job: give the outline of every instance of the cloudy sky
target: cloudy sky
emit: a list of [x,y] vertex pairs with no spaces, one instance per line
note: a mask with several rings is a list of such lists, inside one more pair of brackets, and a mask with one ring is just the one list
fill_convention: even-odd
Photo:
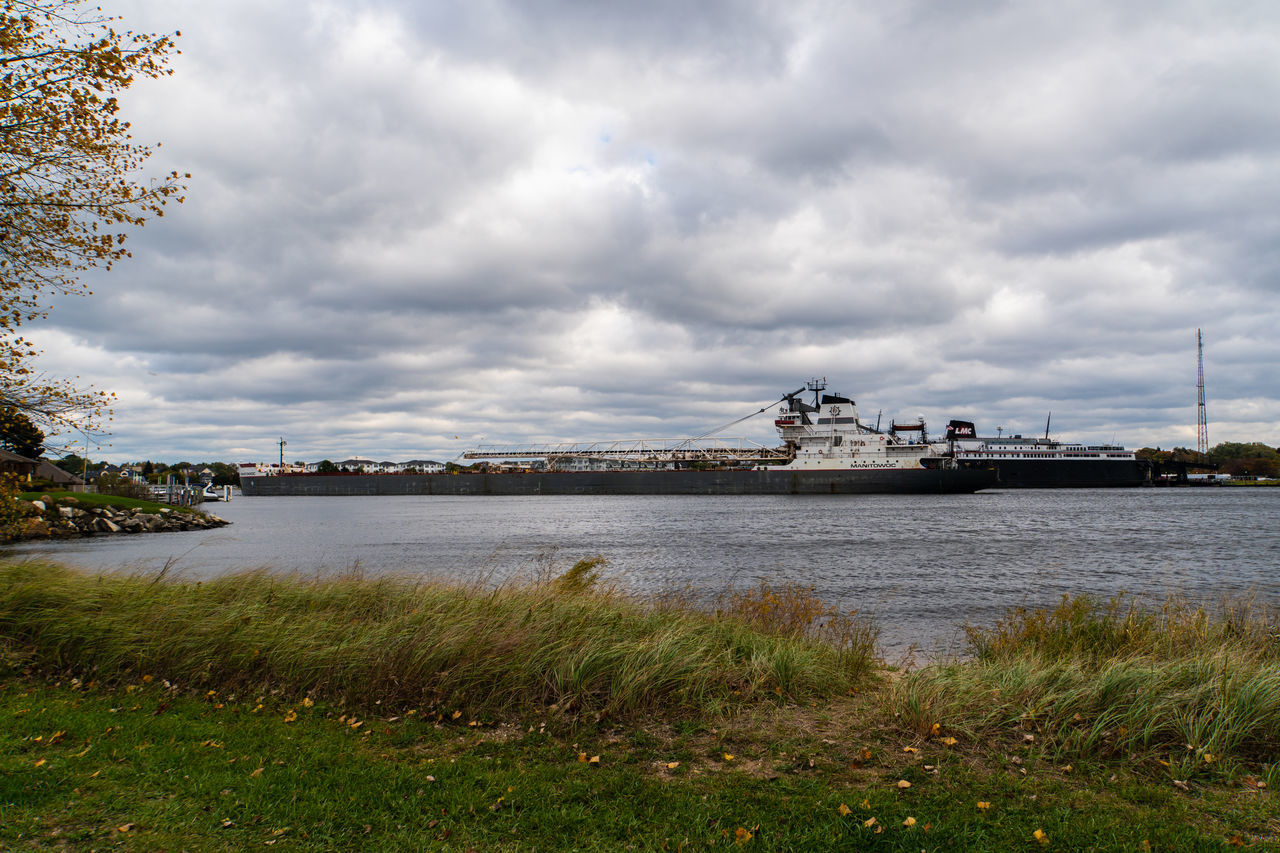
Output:
[[[698,435],[757,409],[816,376],[855,398],[864,417],[972,418],[982,431],[1040,432],[1050,410],[1058,437],[1196,446],[1196,328],[1203,328],[1210,441],[1280,439],[1280,5],[1252,2],[727,2],[608,3],[482,0],[112,0],[103,6],[135,30],[182,33],[174,76],[134,88],[123,102],[139,142],[163,142],[150,171],[192,172],[186,203],[131,237],[132,261],[88,279],[95,296],[60,300],[37,333],[46,368],[119,393],[111,438],[94,459],[272,460],[283,435],[287,458],[451,458],[471,443]],[[725,434],[772,440],[771,420],[761,416]]]

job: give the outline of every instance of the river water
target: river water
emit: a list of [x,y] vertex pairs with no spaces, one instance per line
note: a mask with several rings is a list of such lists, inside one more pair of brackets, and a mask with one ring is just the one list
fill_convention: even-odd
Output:
[[1280,607],[1280,488],[1174,488],[1168,489],[990,491],[972,495],[888,496],[239,497],[229,503],[205,505],[234,524],[213,531],[123,536],[17,546],[0,551],[2,557],[45,555],[83,569],[157,572],[171,560],[170,574],[195,579],[262,566],[281,572],[428,575],[489,583],[566,568],[582,556],[604,555],[609,579],[640,594],[683,589],[709,600],[730,586],[745,587],[763,579],[811,584],[825,601],[872,616],[880,627],[885,654],[892,660],[914,647],[926,654],[957,649],[961,623],[990,624],[1012,605],[1053,603],[1063,594],[1128,592],[1156,597],[1179,593],[1202,599],[1251,595]]

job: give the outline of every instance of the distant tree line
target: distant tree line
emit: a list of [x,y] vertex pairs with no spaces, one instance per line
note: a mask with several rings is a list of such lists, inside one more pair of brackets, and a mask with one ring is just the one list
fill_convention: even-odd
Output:
[[1280,449],[1258,442],[1247,443],[1225,442],[1212,447],[1203,457],[1197,451],[1186,448],[1175,448],[1171,450],[1162,450],[1158,448],[1143,448],[1136,453],[1139,457],[1163,464],[1173,462],[1197,463],[1206,461],[1218,465],[1218,471],[1233,476],[1266,477],[1280,477]]
[[149,484],[163,484],[168,482],[193,484],[199,482],[202,472],[208,469],[212,476],[212,484],[216,486],[229,485],[239,486],[239,475],[236,466],[222,462],[211,462],[191,463],[183,461],[170,465],[166,463],[147,461],[119,466],[112,466],[104,462],[94,462],[72,453],[55,462],[58,467],[77,476],[87,474],[91,481],[106,472],[118,479],[124,470],[139,475]]

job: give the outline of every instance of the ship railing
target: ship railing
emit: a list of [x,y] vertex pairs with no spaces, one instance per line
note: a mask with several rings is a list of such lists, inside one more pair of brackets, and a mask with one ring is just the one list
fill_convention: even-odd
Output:
[[515,445],[484,445],[465,451],[462,455],[465,459],[564,458],[606,458],[642,461],[715,461],[738,460],[746,462],[781,460],[789,458],[784,448],[771,447],[743,438],[687,439],[634,439],[579,443],[558,443]]

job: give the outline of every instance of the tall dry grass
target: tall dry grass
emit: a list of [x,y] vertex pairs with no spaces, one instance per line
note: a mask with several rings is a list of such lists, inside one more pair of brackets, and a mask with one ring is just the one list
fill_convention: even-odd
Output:
[[1280,758],[1280,613],[1255,602],[1233,602],[1211,607],[1176,598],[1150,607],[1128,596],[1104,601],[1088,597],[1065,598],[1054,608],[1016,608],[992,628],[967,628],[970,658],[934,665],[904,677],[892,691],[891,705],[909,727],[926,736],[935,724],[976,737],[997,737],[1003,732],[1036,732],[1043,743],[1065,755],[1128,756],[1164,761],[1178,779],[1238,761],[1275,761]]
[[706,709],[763,695],[820,696],[844,692],[870,667],[813,638],[764,629],[732,616],[650,606],[600,586],[597,559],[581,561],[561,577],[488,589],[445,582],[351,576],[312,580],[257,571],[196,583],[117,574],[89,575],[45,563],[0,564],[0,637],[37,667],[105,681],[148,675],[205,690],[271,689],[333,697],[360,704],[466,707],[477,713],[537,705],[618,714],[660,708],[675,712]]

